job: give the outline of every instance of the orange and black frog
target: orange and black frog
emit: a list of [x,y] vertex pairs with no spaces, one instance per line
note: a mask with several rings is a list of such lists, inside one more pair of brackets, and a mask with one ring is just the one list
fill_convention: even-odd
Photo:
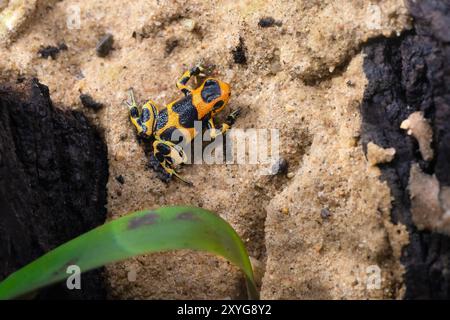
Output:
[[[173,135],[176,130],[178,137],[182,136],[185,143],[192,141],[198,133],[194,126],[195,121],[199,121],[205,124],[210,131],[210,135],[213,139],[229,130],[240,113],[239,109],[232,112],[221,126],[215,126],[214,117],[225,108],[230,98],[231,92],[229,84],[220,80],[204,76],[205,68],[199,65],[187,71],[180,77],[176,84],[177,88],[183,92],[184,97],[170,103],[164,108],[160,108],[154,101],[150,100],[144,104],[140,111],[136,102],[132,88],[130,88],[128,105],[130,118],[140,136],[153,141],[153,154],[163,171],[164,175],[163,180],[167,181],[173,176],[191,185],[176,172],[177,167],[186,162],[187,158],[182,148],[172,140]],[[192,77],[202,77],[206,79],[195,89],[191,88],[187,84]]]

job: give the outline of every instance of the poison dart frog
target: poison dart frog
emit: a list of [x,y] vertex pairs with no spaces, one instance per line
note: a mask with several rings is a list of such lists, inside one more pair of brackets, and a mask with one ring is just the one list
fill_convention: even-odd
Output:
[[[153,155],[163,175],[161,179],[167,182],[173,176],[188,184],[192,185],[192,183],[182,178],[176,171],[177,167],[187,161],[187,157],[181,147],[172,141],[172,135],[177,130],[178,137],[183,137],[184,142],[191,142],[198,133],[194,127],[194,121],[201,121],[210,131],[210,135],[212,139],[227,132],[235,122],[240,113],[239,109],[231,112],[224,123],[217,128],[213,118],[225,108],[230,98],[231,92],[229,83],[204,75],[205,68],[199,65],[185,72],[178,80],[176,84],[177,88],[182,91],[184,97],[170,103],[162,110],[154,101],[150,100],[144,104],[140,111],[131,88],[129,92],[129,100],[125,103],[129,109],[130,120],[137,130],[138,135],[153,142]],[[206,77],[204,81],[196,89],[190,88],[187,84],[192,77]]]

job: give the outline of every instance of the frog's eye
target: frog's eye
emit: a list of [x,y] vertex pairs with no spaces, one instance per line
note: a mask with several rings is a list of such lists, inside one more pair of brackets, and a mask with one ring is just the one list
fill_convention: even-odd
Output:
[[223,107],[224,103],[225,102],[221,100],[217,102],[216,102],[213,107],[213,111],[216,111]]
[[219,85],[217,81],[209,79],[210,80],[205,81],[201,94],[203,100],[208,103],[216,99],[221,96],[221,90]]

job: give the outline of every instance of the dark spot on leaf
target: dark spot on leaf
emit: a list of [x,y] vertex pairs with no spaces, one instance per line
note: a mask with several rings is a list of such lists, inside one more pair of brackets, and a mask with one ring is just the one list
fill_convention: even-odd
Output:
[[136,217],[130,220],[128,224],[128,229],[131,230],[138,228],[142,226],[155,224],[157,222],[158,214],[155,213],[151,211],[147,212],[144,216]]
[[186,220],[195,221],[199,220],[198,218],[194,213],[190,212],[185,212],[178,214],[176,218],[178,220]]

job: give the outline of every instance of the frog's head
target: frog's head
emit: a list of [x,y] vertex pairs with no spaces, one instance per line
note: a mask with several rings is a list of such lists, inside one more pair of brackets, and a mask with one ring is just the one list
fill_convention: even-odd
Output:
[[213,116],[223,110],[229,100],[231,94],[230,85],[222,81],[212,78],[207,78],[203,83],[200,88],[201,97],[204,102],[207,103],[211,113]]

